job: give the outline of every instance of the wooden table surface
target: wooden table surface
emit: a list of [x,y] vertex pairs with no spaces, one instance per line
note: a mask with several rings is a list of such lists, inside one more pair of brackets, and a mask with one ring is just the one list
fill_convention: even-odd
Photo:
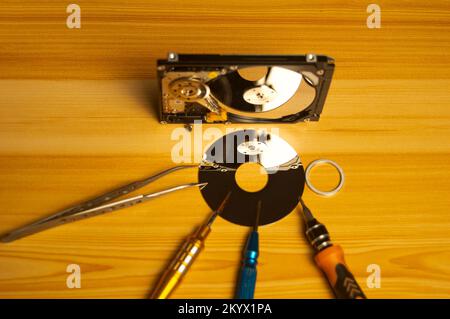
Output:
[[[450,58],[450,3],[446,1],[377,1],[382,11],[382,29],[370,29],[366,27],[367,1],[330,1],[302,2],[295,0],[224,1],[217,3],[202,1],[77,1],[81,8],[81,29],[67,29],[66,24],[66,3],[47,1],[2,1],[0,23],[0,233],[6,232],[97,194],[172,166],[171,151],[176,142],[170,136],[176,125],[160,125],[157,119],[157,91],[155,81],[155,59],[165,57],[167,51],[194,53],[250,53],[285,54],[323,53],[336,58],[336,72],[320,122],[277,126],[281,136],[297,150],[305,164],[317,158],[329,158],[341,164],[346,174],[346,185],[336,197],[322,199],[306,189],[304,196],[311,208],[328,227],[335,241],[343,246],[349,264],[369,298],[450,298]],[[52,229],[9,244],[0,244],[0,297],[7,298],[100,298],[141,298],[147,295],[178,245],[209,212],[198,190],[190,189],[128,209]],[[296,211],[281,221],[261,228],[261,251],[256,298],[332,298],[326,282],[312,262],[311,252],[300,231],[300,218]],[[232,298],[242,245],[248,229],[218,219],[205,250],[173,297],[182,298]],[[178,183],[196,180],[196,170],[173,173],[145,189],[149,191]],[[81,288],[68,289],[66,285],[68,264],[78,264],[81,268]],[[370,263],[381,267],[381,288],[367,288],[366,283]],[[317,170],[319,183],[330,183],[330,171]],[[244,125],[218,126],[225,133],[226,128],[249,127]]]

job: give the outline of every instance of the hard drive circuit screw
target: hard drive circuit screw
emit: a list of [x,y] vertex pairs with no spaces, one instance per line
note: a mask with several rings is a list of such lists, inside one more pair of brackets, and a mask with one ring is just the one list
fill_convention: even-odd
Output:
[[310,53],[306,55],[306,61],[310,63],[314,63],[317,62],[317,56],[314,54]]
[[167,124],[167,122],[165,121],[160,121],[160,124]]
[[235,66],[230,66],[230,70],[237,70],[238,68],[238,66],[234,65]]
[[165,66],[163,65],[159,66],[157,68],[158,71],[164,71],[165,70]]
[[178,54],[174,52],[170,52],[169,51],[168,56],[167,58],[169,62],[177,62],[178,60]]
[[321,69],[317,71],[316,74],[319,75],[323,75],[324,74],[324,70]]

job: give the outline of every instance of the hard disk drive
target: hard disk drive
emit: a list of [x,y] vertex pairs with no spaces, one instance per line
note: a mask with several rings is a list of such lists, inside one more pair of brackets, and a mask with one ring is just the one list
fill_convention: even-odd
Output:
[[334,69],[334,60],[327,56],[310,54],[304,55],[194,55],[169,53],[167,60],[157,60],[157,69],[160,88],[160,119],[162,123],[191,123],[198,121],[209,123],[257,123],[310,121],[317,121],[322,111]]

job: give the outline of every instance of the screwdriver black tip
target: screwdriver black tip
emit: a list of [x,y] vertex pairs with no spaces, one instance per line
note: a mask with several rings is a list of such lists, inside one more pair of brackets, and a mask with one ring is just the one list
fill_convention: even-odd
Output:
[[257,204],[256,216],[255,220],[254,231],[257,231],[258,229],[260,218],[261,211],[262,207],[262,202],[260,199]]
[[302,198],[300,198],[300,202],[302,206],[303,216],[305,220],[305,221],[309,221],[314,220],[314,218],[311,211],[309,209],[304,202]]

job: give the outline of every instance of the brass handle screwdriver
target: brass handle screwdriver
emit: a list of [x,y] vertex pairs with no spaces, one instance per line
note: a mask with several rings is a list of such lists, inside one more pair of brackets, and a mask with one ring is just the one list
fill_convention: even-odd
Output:
[[207,238],[211,231],[211,227],[217,216],[220,215],[229,199],[231,192],[229,192],[217,210],[213,211],[205,223],[204,223],[191,235],[186,240],[167,269],[163,274],[151,296],[152,299],[164,299],[168,298],[186,274],[197,257],[203,249]]

